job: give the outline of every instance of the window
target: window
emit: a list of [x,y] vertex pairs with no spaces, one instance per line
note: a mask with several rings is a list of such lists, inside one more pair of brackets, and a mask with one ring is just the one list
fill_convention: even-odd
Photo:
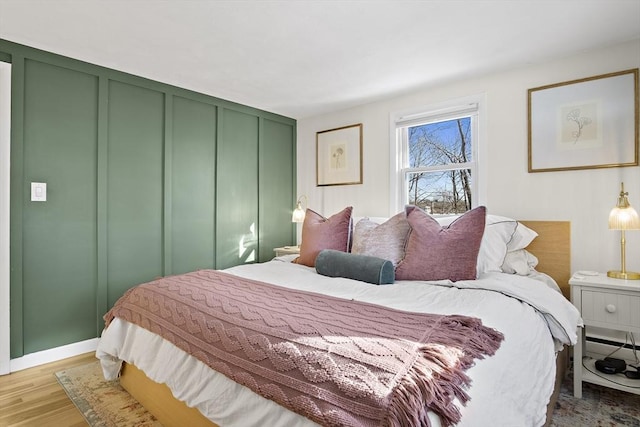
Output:
[[478,103],[466,103],[452,107],[432,109],[416,114],[400,116],[393,120],[395,127],[395,142],[398,153],[396,174],[397,188],[399,195],[396,199],[400,208],[407,204],[416,205],[433,215],[450,215],[464,213],[477,205],[477,183]]

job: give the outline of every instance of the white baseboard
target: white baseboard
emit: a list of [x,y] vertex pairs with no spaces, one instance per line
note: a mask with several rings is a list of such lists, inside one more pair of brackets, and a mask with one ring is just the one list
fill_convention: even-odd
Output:
[[95,352],[100,338],[91,339],[55,348],[28,354],[18,358],[10,360],[10,371],[14,372],[71,357],[90,352]]

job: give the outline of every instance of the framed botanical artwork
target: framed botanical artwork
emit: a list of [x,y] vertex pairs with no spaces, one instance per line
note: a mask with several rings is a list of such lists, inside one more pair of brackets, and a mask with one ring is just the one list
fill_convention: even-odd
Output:
[[347,185],[354,184],[362,184],[362,123],[323,131],[316,133],[316,151],[317,186]]
[[528,172],[538,172],[633,166],[638,166],[639,108],[638,69],[623,71],[539,87],[528,90]]

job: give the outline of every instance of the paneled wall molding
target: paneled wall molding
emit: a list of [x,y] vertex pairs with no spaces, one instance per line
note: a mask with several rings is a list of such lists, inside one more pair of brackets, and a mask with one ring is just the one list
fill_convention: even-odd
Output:
[[164,217],[163,226],[163,246],[164,250],[163,269],[163,275],[167,276],[172,274],[172,200],[172,174],[173,144],[173,120],[166,119],[173,116],[173,95],[165,96],[164,111],[164,153],[163,178],[164,182],[163,213]]
[[22,285],[23,267],[22,263],[23,241],[22,235],[23,225],[22,211],[24,182],[23,177],[23,166],[24,162],[23,149],[24,119],[24,55],[16,52],[11,55],[12,61],[12,67],[11,132],[10,208],[10,293],[11,306],[10,319],[10,335],[11,339],[10,352],[12,358],[23,355],[24,342],[23,337],[23,289]]
[[[107,205],[108,201],[107,194],[108,168],[107,162],[108,150],[108,140],[107,136],[108,120],[108,89],[109,81],[107,77],[101,76],[99,80],[98,105],[98,126],[97,149],[98,162],[97,163],[97,196],[96,200],[97,206],[97,234],[96,238],[97,248],[97,277],[96,310],[98,315],[107,311],[109,307],[108,298],[108,273],[107,256],[108,252],[107,233],[108,220],[107,215]],[[95,335],[99,337],[104,325],[102,321],[97,321],[95,326],[96,330]]]
[[[295,243],[295,230],[289,218],[295,198],[296,121],[286,117],[14,43],[0,39],[0,59],[10,58],[12,64],[11,175],[10,226],[11,236],[11,358],[97,338],[103,327],[102,315],[130,286],[158,277],[203,268],[225,268],[242,263],[265,261],[273,257],[273,247]],[[48,193],[46,202],[30,201],[30,182],[46,182]]]

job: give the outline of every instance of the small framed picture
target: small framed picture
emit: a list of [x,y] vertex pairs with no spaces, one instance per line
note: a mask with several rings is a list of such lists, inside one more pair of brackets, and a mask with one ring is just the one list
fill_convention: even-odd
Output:
[[638,166],[638,68],[587,78],[549,85],[528,90],[528,172],[539,172],[631,166]]
[[317,186],[362,184],[362,123],[318,132],[316,136],[317,153],[316,154]]

